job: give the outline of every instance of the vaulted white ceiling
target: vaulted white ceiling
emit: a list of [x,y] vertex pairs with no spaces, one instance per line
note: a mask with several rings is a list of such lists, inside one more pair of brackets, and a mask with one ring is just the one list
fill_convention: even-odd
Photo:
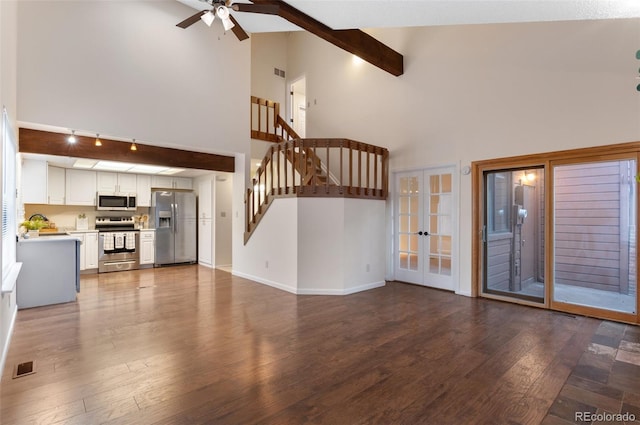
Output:
[[[421,26],[493,23],[608,19],[640,17],[640,0],[444,0],[286,0],[289,4],[334,29]],[[251,33],[300,30],[296,26],[279,17],[241,12],[232,12],[245,30]],[[198,0],[177,0],[197,10],[202,10],[211,8],[205,2]],[[245,0],[233,3],[248,3]],[[178,21],[184,17],[177,17]]]

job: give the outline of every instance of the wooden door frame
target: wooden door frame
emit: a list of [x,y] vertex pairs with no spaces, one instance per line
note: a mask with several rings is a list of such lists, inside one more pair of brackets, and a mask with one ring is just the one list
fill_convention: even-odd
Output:
[[[636,290],[636,314],[607,311],[601,309],[558,302],[552,302],[553,271],[552,262],[554,253],[553,248],[553,165],[568,163],[601,161],[612,159],[635,159],[640,167],[640,141],[626,143],[527,155],[485,160],[472,162],[472,296],[490,298],[555,310],[635,324],[640,323],[640,291]],[[545,205],[545,252],[545,302],[542,304],[482,293],[483,275],[483,241],[482,234],[484,223],[484,172],[492,171],[529,168],[544,167],[545,191],[544,199]],[[636,212],[640,213],[640,201],[636,185]],[[636,226],[636,244],[638,240],[639,226]],[[636,261],[640,259],[637,248]],[[636,281],[638,281],[638,270],[636,270]]]

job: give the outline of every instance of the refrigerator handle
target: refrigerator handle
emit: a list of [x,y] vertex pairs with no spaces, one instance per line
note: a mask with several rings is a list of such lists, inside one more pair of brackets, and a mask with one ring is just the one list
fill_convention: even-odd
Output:
[[172,231],[174,235],[177,231],[176,221],[177,219],[177,203],[172,203]]

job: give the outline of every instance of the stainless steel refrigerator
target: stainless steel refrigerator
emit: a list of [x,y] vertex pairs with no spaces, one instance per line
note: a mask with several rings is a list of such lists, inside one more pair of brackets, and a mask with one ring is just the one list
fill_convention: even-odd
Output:
[[151,216],[155,229],[155,266],[183,263],[195,263],[197,259],[196,253],[197,241],[196,237],[197,225],[196,196],[192,191],[157,190],[152,192],[152,199]]

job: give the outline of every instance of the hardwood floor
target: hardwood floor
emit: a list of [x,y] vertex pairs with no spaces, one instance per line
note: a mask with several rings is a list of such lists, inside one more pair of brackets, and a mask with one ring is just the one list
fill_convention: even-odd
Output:
[[[472,299],[437,290],[391,282],[385,287],[347,296],[297,296],[227,274],[195,265],[83,276],[78,302],[20,311],[1,383],[0,424],[253,424],[358,424],[571,423],[573,410],[640,412],[640,367],[632,362],[640,353],[640,331],[635,327],[482,299]],[[33,375],[12,379],[13,365],[34,359],[38,370]]]

